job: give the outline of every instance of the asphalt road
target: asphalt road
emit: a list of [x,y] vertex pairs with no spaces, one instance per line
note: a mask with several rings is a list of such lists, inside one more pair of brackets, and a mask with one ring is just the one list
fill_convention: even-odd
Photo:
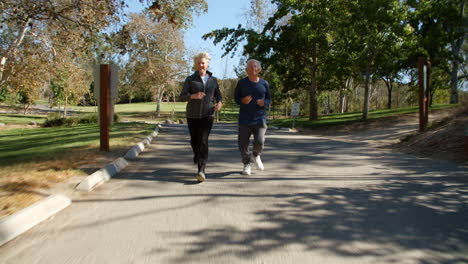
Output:
[[408,263],[468,263],[468,169],[457,165],[390,152],[341,137],[302,135],[290,132],[268,130],[265,151],[262,157],[266,169],[262,172],[254,170],[251,176],[240,175],[242,166],[237,148],[235,125],[216,124],[210,137],[210,159],[207,169],[207,181],[197,185],[195,177],[196,168],[192,163],[187,129],[185,125],[165,125],[154,142],[117,176],[90,193],[75,195],[71,206],[0,248],[0,263],[7,263],[210,263]]

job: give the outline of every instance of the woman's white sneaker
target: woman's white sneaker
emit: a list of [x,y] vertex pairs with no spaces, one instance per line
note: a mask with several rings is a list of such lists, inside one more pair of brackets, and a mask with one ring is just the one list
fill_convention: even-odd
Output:
[[200,182],[206,181],[205,180],[205,174],[201,171],[197,173],[196,177],[199,183]]
[[242,173],[244,175],[251,175],[251,166],[249,162],[248,164],[244,164],[243,170]]

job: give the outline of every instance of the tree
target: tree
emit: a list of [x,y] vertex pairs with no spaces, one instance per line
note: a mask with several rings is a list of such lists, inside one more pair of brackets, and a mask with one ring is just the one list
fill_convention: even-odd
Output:
[[440,67],[439,64],[444,66],[449,59],[452,65],[445,70],[450,76],[451,95],[450,99],[450,103],[458,103],[458,79],[459,67],[463,62],[463,58],[460,53],[462,49],[464,41],[467,35],[468,21],[465,0],[441,0],[437,1],[433,0],[429,1],[411,0],[406,0],[410,7],[409,24],[414,28],[417,38],[416,47],[409,63],[416,61],[416,56],[425,56],[429,58],[433,66]]
[[368,116],[369,108],[370,87],[372,78],[377,73],[378,65],[380,65],[386,60],[385,56],[380,56],[387,50],[392,48],[401,43],[401,38],[406,32],[404,22],[407,10],[400,0],[382,0],[370,1],[357,0],[355,1],[350,1],[348,7],[351,14],[351,20],[353,23],[350,27],[348,38],[352,39],[352,45],[350,45],[348,50],[356,55],[352,62],[356,67],[356,71],[364,76],[364,87],[365,91],[364,95],[363,112],[362,118],[366,120]]
[[10,94],[10,97],[17,98],[17,102],[12,101],[11,103],[20,103],[23,107],[25,113],[39,95],[41,89],[48,83],[50,78],[52,75],[50,71],[51,63],[47,57],[37,55],[43,51],[43,47],[39,44],[33,42],[28,39],[24,42],[25,51],[13,61],[10,62],[12,67],[9,68],[13,70],[8,73],[10,76],[10,80],[4,84],[5,94]]
[[450,39],[450,46],[452,58],[452,65],[450,75],[450,83],[451,91],[450,104],[458,104],[458,80],[460,77],[459,75],[458,77],[460,65],[463,61],[463,59],[460,55],[465,39],[468,35],[468,18],[466,8],[466,1],[462,0],[460,1],[456,1],[450,2],[451,10],[450,14],[453,15],[454,12],[456,15],[447,21],[446,30],[451,35]]
[[[57,60],[56,56],[60,53],[62,49],[66,49],[71,58],[87,57],[89,52],[97,43],[101,43],[103,48],[111,48],[98,53],[98,62],[100,57],[117,58],[122,55],[117,54],[113,45],[105,45],[112,40],[105,34],[100,34],[103,30],[119,21],[122,15],[123,8],[126,4],[126,0],[83,0],[79,1],[71,0],[0,0],[0,7],[2,11],[0,15],[0,85],[2,94],[17,91],[19,87],[13,87],[21,80],[13,80],[21,69],[30,66],[21,64],[22,57],[32,53],[39,58],[45,58],[51,75],[54,71]],[[169,28],[186,28],[191,22],[192,14],[206,11],[207,5],[204,0],[139,0],[146,5],[153,15],[152,19],[157,22],[161,20],[170,21],[165,25]],[[32,48],[26,43],[31,43],[42,46],[42,49]]]
[[177,79],[186,67],[183,58],[184,46],[181,32],[176,28],[169,26],[169,21],[161,19],[158,23],[151,19],[151,15],[147,13],[141,14],[132,14],[129,23],[123,28],[124,36],[127,36],[126,43],[126,49],[132,51],[129,63],[128,65],[135,68],[131,77],[137,85],[148,87],[151,91],[157,102],[156,107],[156,113],[159,118],[160,114],[160,106],[164,92],[171,80]]
[[274,15],[265,26],[260,34],[254,30],[242,28],[239,24],[237,29],[224,29],[212,31],[204,36],[205,40],[212,37],[215,44],[227,39],[223,46],[227,54],[237,49],[237,44],[247,39],[247,43],[244,47],[244,54],[256,57],[277,71],[283,82],[288,82],[283,86],[291,88],[307,86],[309,91],[310,106],[309,117],[312,121],[318,119],[317,96],[317,73],[322,60],[326,55],[329,49],[328,33],[331,29],[330,12],[336,8],[329,5],[338,5],[338,1],[310,1],[276,0],[272,1],[279,6]]
[[1,0],[0,5],[2,10],[1,17],[2,28],[0,30],[1,37],[0,44],[0,86],[2,86],[9,80],[11,73],[16,70],[12,68],[15,64],[9,62],[21,56],[25,51],[23,46],[25,39],[39,42],[50,48],[48,52],[53,53],[55,49],[46,35],[44,35],[45,29],[52,27],[58,31],[56,36],[61,36],[62,43],[72,46],[77,50],[85,50],[95,34],[101,29],[108,25],[114,16],[122,6],[123,2],[115,0],[105,0],[101,1],[87,0],[78,1],[66,0],[38,0],[34,1],[24,0]]

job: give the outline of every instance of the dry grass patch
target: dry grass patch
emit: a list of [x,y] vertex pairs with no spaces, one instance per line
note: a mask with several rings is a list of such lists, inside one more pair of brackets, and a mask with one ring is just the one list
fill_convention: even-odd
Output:
[[62,155],[51,160],[18,164],[0,168],[0,217],[8,216],[16,212],[33,204],[48,195],[47,191],[58,183],[65,182],[75,176],[86,176],[103,167],[110,162],[123,155],[127,149],[123,147],[115,147],[109,152],[101,152],[94,148],[83,149]]

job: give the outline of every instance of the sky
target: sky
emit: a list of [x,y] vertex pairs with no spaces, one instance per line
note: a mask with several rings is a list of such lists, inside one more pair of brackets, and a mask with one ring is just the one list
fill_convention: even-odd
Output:
[[[201,39],[203,35],[217,29],[220,29],[224,27],[235,28],[240,24],[245,25],[245,15],[250,5],[250,0],[206,0],[208,4],[208,12],[198,16],[194,15],[192,25],[185,33],[185,45],[190,54],[195,54],[199,52],[208,52],[211,57],[211,61],[208,70],[212,72],[214,76],[221,79],[228,78],[236,78],[234,68],[238,65],[241,51],[238,50],[234,57],[231,58],[231,54],[221,57],[224,52],[221,47],[223,43],[219,43],[215,46],[212,39],[205,40]],[[129,1],[129,11],[134,12],[138,12],[142,9],[142,5],[136,0]]]
[[245,15],[250,5],[250,0],[207,0],[208,6],[208,12],[194,18],[192,27],[185,33],[185,43],[188,50],[195,52],[207,51],[212,58],[209,67],[209,71],[213,72],[214,75],[220,78],[234,78],[236,77],[234,69],[238,65],[241,51],[238,50],[234,57],[232,59],[230,54],[224,57],[221,57],[224,52],[222,48],[223,43],[219,43],[215,46],[213,43],[212,39],[205,40],[201,39],[203,35],[217,29],[220,29],[224,27],[235,28],[240,24],[245,25]]

